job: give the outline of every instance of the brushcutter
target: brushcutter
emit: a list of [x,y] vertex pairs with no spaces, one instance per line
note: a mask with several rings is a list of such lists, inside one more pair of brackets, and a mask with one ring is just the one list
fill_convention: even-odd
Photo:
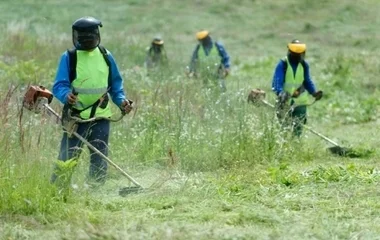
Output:
[[[335,146],[329,147],[328,150],[332,153],[340,156],[351,157],[361,157],[363,154],[350,148],[340,146],[339,144],[322,134],[316,131],[310,127],[306,125],[304,125],[305,130],[306,129],[317,136],[331,144]],[[265,91],[261,89],[257,88],[258,89],[254,89],[249,93],[247,101],[256,105],[260,105],[263,104],[270,107],[274,109],[276,109],[276,105],[272,104],[265,99],[266,95]],[[295,107],[298,107],[295,105],[293,106],[289,106],[288,113],[292,111]],[[306,105],[308,106],[312,105],[317,101],[315,100],[311,103]],[[366,154],[370,153],[366,150]]]
[[[46,110],[49,115],[52,115],[57,118],[57,123],[62,122],[62,117],[49,106],[53,99],[52,93],[43,86],[29,86],[24,96],[23,103],[23,107],[35,113],[40,113],[45,110]],[[84,138],[76,132],[75,127],[76,123],[87,122],[97,120],[101,118],[93,118],[85,120],[69,115],[71,119],[68,124],[63,124],[63,128],[71,134],[77,138],[84,144],[92,150],[120,172],[124,176],[136,186],[127,187],[123,188],[118,193],[122,192],[124,194],[139,192],[145,189],[132,177],[115,163],[96,148]],[[122,119],[125,114],[122,111],[121,117],[116,119],[103,118],[115,122]]]

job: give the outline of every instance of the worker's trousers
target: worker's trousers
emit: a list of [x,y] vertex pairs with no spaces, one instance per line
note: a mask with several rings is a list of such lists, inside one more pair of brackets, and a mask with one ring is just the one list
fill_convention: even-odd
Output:
[[[77,133],[88,141],[89,143],[106,156],[108,156],[108,146],[110,127],[110,122],[107,120],[97,120],[97,121],[86,123],[78,123]],[[62,138],[61,143],[60,152],[59,150],[58,160],[65,162],[69,160],[77,160],[80,156],[83,150],[84,144],[76,137],[72,135],[71,136],[65,131]],[[89,148],[90,155],[89,178],[97,181],[98,182],[104,182],[106,177],[107,171],[107,163],[104,159]],[[50,180],[54,183],[58,176],[59,177],[55,170]],[[59,166],[55,166],[56,169]]]
[[290,113],[291,117],[291,122],[293,131],[293,135],[299,137],[302,135],[303,129],[303,125],[306,124],[307,118],[307,107],[303,105],[304,106],[299,106],[295,107],[293,111]]

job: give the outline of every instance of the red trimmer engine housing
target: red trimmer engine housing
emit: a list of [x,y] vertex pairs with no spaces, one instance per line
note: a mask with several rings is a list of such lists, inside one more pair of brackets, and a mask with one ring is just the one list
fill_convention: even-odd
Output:
[[23,105],[25,108],[36,113],[40,113],[43,108],[44,103],[45,104],[50,104],[53,99],[53,94],[43,86],[29,86],[29,87],[24,96]]
[[255,104],[258,103],[260,103],[260,101],[264,100],[266,96],[266,94],[264,90],[257,88],[252,90],[251,90],[248,96],[247,101]]

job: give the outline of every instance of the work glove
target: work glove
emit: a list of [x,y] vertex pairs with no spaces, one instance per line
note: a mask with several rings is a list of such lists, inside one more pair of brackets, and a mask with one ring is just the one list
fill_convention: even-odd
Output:
[[122,102],[120,107],[123,113],[126,114],[130,113],[131,112],[133,108],[132,105],[133,101],[129,100],[123,100],[123,102]]
[[230,69],[229,68],[225,68],[224,71],[223,75],[225,76],[223,77],[227,77],[229,75],[230,71]]
[[305,87],[302,85],[296,89],[293,93],[291,97],[293,98],[297,98],[305,91]]
[[186,75],[190,78],[191,78],[195,76],[195,73],[194,72],[190,72]]
[[278,96],[278,100],[280,104],[285,104],[289,99],[291,97],[289,93],[285,91],[283,91],[279,93]]
[[189,69],[191,68],[188,66],[186,66],[186,72],[185,73],[187,77],[191,78],[195,76],[195,73],[193,69]]
[[318,91],[314,93],[313,96],[315,99],[317,101],[321,99],[323,95],[323,91]]
[[71,92],[67,95],[66,99],[68,104],[73,105],[76,103],[77,99],[77,95]]
[[298,98],[301,93],[300,91],[296,90],[295,90],[291,97],[294,98]]

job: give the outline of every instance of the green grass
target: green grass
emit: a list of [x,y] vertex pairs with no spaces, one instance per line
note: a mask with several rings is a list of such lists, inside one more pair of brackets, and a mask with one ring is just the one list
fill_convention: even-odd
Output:
[[[378,239],[380,220],[378,150],[379,84],[378,11],[380,4],[375,0],[346,1],[246,0],[188,1],[81,1],[3,0],[0,4],[0,26],[3,30],[0,39],[0,120],[2,124],[0,139],[0,239]],[[144,192],[120,198],[118,190],[132,184],[111,166],[107,183],[99,188],[90,188],[84,183],[89,161],[87,151],[83,154],[73,176],[73,186],[69,192],[60,192],[49,180],[61,136],[61,130],[51,117],[21,111],[20,101],[28,84],[41,84],[51,89],[60,55],[71,46],[71,23],[85,14],[100,18],[105,26],[101,30],[102,42],[113,54],[121,71],[129,97],[135,101],[135,111],[118,123],[113,124],[110,142],[110,158],[148,189]],[[299,142],[281,133],[271,108],[246,104],[247,95],[252,88],[259,87],[267,91],[267,101],[274,102],[271,92],[271,79],[276,62],[286,54],[286,43],[297,37],[308,45],[307,58],[311,66],[311,74],[318,88],[324,91],[326,97],[308,108],[308,125],[342,145],[359,149],[374,149],[373,154],[359,158],[336,157],[325,150],[329,144],[308,131]],[[185,71],[196,43],[195,31],[209,28],[214,38],[222,41],[231,56],[232,70],[227,82],[227,92],[221,95],[212,90],[203,89],[199,80],[185,78]],[[156,34],[163,37],[170,62],[169,68],[155,76],[147,76],[143,64],[146,48]],[[59,113],[62,106],[55,99],[51,105]]]

